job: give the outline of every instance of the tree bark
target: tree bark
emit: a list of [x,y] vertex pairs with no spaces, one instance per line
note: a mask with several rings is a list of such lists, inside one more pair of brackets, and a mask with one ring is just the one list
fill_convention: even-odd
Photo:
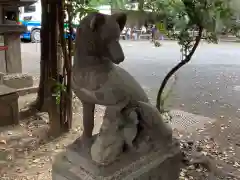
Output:
[[[70,30],[70,37],[67,45],[66,40],[64,37],[64,14],[62,10],[63,10],[64,4],[64,0],[62,0],[61,4],[59,6],[58,17],[59,15],[59,24],[60,40],[62,48],[64,62],[63,67],[63,83],[66,88],[66,92],[61,93],[61,99],[60,110],[62,114],[61,115],[61,123],[65,130],[67,131],[71,128],[72,124],[72,98],[71,79],[71,75],[72,59],[71,61],[72,53],[72,42],[71,38],[72,32],[72,25],[71,27],[72,20],[72,16],[71,12],[72,8],[71,4],[68,4],[67,11],[68,9],[69,22],[68,22]],[[66,48],[68,45],[68,51],[67,48]]]
[[49,35],[48,31],[49,29],[48,16],[48,7],[47,0],[41,0],[42,8],[42,17],[41,34],[40,32],[41,38],[41,50],[40,69],[40,80],[39,85],[38,94],[36,102],[36,108],[40,111],[46,111],[46,107],[44,110],[43,108],[46,103],[45,104],[46,88],[46,81],[48,77],[48,63],[47,65],[49,50],[49,42],[48,44],[49,39]]
[[64,131],[62,128],[60,121],[60,113],[59,106],[56,102],[56,100],[54,96],[52,96],[54,87],[55,87],[56,83],[58,80],[58,59],[58,50],[57,52],[58,44],[58,25],[57,21],[58,21],[57,11],[58,5],[56,0],[54,1],[52,0],[49,4],[49,20],[50,27],[49,32],[50,36],[49,40],[50,46],[49,58],[48,63],[49,61],[49,67],[50,75],[48,87],[48,96],[50,108],[48,108],[48,112],[50,121],[50,134],[54,136],[56,136],[61,135]]
[[50,129],[49,133],[53,136],[58,136],[62,134],[62,133],[67,131],[66,130],[64,120],[60,120],[61,111],[60,110],[60,105],[56,101],[56,97],[53,96],[54,92],[54,88],[55,88],[59,78],[59,70],[58,61],[60,61],[58,54],[58,22],[59,18],[58,17],[58,13],[60,6],[59,0],[42,0],[42,16],[41,39],[41,59],[40,66],[41,70],[39,87],[37,101],[36,105],[38,110],[45,112],[48,112],[50,125]]
[[138,9],[139,11],[143,11],[144,4],[144,0],[139,0]]

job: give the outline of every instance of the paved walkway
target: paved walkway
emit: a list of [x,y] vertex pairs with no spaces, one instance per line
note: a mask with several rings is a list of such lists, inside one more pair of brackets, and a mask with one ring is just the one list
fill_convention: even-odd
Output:
[[[239,102],[240,96],[240,92],[237,87],[240,85],[240,50],[240,44],[234,43],[221,43],[217,45],[213,44],[202,43],[190,63],[180,70],[178,74],[178,80],[171,98],[169,102],[169,106],[175,109],[180,109],[185,111],[210,117],[217,119],[227,119],[238,120],[240,117],[240,106]],[[180,57],[179,48],[176,42],[170,41],[162,41],[163,45],[159,48],[154,47],[153,44],[146,41],[137,42],[133,41],[121,41],[126,57],[125,61],[120,65],[131,73],[141,84],[145,89],[154,104],[155,102],[156,94],[160,84],[167,72],[178,62]],[[40,54],[40,46],[35,44],[28,43],[22,45],[23,71],[35,75],[39,75]]]

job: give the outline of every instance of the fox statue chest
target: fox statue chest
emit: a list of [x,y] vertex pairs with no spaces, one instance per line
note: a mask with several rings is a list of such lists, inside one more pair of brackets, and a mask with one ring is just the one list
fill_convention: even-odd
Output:
[[[75,91],[80,93],[80,91],[86,94],[91,94],[97,92],[102,92],[105,94],[105,98],[109,96],[109,99],[115,98],[116,99],[121,99],[125,96],[131,96],[131,99],[146,101],[148,101],[147,96],[144,91],[136,80],[125,70],[119,66],[105,60],[104,63],[97,64],[93,64],[90,66],[82,66],[75,64],[73,67],[72,82],[72,86]],[[117,93],[113,93],[113,97],[111,96],[112,92],[119,92]],[[92,98],[92,94],[87,97]],[[83,98],[86,100],[88,99]]]
[[72,75],[73,85],[76,84],[77,84],[78,88],[83,88],[89,90],[97,90],[101,88],[107,82],[109,78],[109,74],[114,70],[114,66],[113,63],[105,59],[104,60],[100,60],[95,58],[89,57],[84,58],[84,60],[88,62],[88,64],[78,63],[74,64],[73,67]]

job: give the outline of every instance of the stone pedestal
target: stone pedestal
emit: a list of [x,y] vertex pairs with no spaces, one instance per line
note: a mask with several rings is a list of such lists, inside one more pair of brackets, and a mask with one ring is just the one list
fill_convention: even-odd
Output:
[[17,124],[19,123],[19,117],[18,100],[19,96],[15,89],[10,88],[4,85],[0,85],[0,126],[3,126]]
[[172,143],[168,145],[161,144],[161,142],[156,142],[156,148],[152,149],[146,153],[126,152],[122,154],[119,158],[119,160],[108,166],[97,166],[91,159],[88,151],[86,149],[88,148],[82,148],[79,140],[76,140],[73,144],[68,147],[66,152],[59,154],[55,159],[52,170],[52,180],[134,180],[177,180],[179,177],[180,169],[181,155],[178,140],[173,139]]
[[2,79],[3,84],[11,88],[19,89],[28,88],[33,86],[33,80],[32,76],[26,74],[15,73],[13,74],[4,75],[3,77],[3,81]]

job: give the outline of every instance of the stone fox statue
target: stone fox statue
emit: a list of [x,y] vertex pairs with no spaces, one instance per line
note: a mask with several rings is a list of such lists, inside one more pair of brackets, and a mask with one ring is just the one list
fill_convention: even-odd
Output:
[[[124,119],[128,119],[125,115],[128,111],[128,115],[136,118],[131,107],[137,106],[144,110],[142,116],[145,116],[146,121],[151,121],[146,118],[148,112],[157,114],[159,119],[158,113],[153,106],[150,107],[149,101],[144,91],[136,80],[126,71],[122,68],[116,65],[124,61],[125,57],[119,41],[120,34],[124,27],[127,19],[126,14],[122,13],[119,13],[111,15],[105,15],[98,13],[93,13],[86,16],[81,22],[77,30],[74,61],[73,67],[72,84],[73,90],[77,97],[81,100],[83,107],[83,121],[84,131],[82,136],[83,140],[90,140],[92,136],[92,132],[94,127],[94,114],[95,104],[103,105],[106,106],[105,114],[100,132],[95,142],[96,147],[99,141],[101,141],[101,136],[104,140],[104,135],[113,137],[112,142],[107,142],[106,137],[104,141],[105,145],[99,142],[103,152],[105,147],[115,144],[116,149],[122,149],[121,146],[128,141],[130,145],[135,138],[137,132],[133,133],[131,140],[121,139],[123,136],[119,134],[121,128],[119,128],[121,123]],[[102,159],[92,154],[92,158],[99,163],[109,161],[113,161],[115,156],[117,156],[120,152],[113,151],[115,152],[108,152],[106,156]],[[162,133],[172,134],[171,132],[165,128],[164,123],[160,123]],[[135,125],[133,131],[136,130]]]

